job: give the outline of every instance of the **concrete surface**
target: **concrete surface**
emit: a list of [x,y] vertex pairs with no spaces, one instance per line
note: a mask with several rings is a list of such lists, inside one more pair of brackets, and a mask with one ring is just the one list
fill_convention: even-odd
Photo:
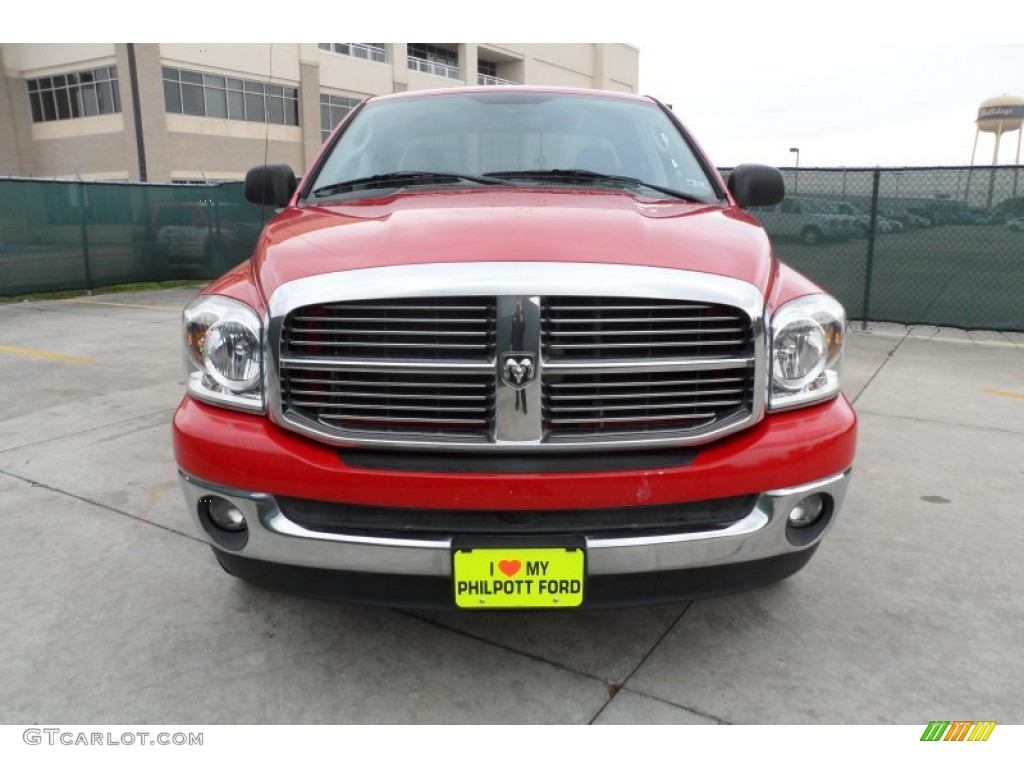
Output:
[[0,503],[6,528],[0,540],[0,648],[0,723],[672,723],[925,723],[935,719],[984,719],[1023,723],[1024,537],[1020,508],[1024,487],[1024,340],[1021,336],[884,325],[850,335],[843,385],[861,416],[860,449],[844,513],[808,567],[787,582],[746,594],[680,605],[593,613],[451,614],[400,612],[294,598],[247,586],[223,574],[190,526],[176,481],[168,425],[184,385],[178,341],[179,312],[192,288],[0,306]]

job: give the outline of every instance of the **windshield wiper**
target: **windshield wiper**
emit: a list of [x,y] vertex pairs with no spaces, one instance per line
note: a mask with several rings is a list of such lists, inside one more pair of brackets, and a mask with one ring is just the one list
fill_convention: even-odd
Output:
[[427,184],[460,181],[467,181],[487,185],[508,185],[509,182],[499,178],[448,172],[410,171],[398,171],[374,175],[325,185],[313,190],[313,194],[320,197],[363,189],[383,188],[423,183]]
[[672,197],[692,202],[706,203],[708,201],[696,195],[644,181],[638,178],[621,175],[601,173],[584,169],[540,169],[536,170],[509,171],[489,173],[485,176],[501,179],[558,179],[603,181],[614,182],[624,186],[648,188]]

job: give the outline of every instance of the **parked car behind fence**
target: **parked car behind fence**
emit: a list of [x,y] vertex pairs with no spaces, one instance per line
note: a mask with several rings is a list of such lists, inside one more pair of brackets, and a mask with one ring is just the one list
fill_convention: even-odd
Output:
[[761,222],[768,234],[774,237],[794,238],[807,245],[813,245],[827,241],[843,242],[859,235],[858,221],[855,216],[836,212],[827,201],[804,197],[787,197],[779,205],[752,209],[751,213]]

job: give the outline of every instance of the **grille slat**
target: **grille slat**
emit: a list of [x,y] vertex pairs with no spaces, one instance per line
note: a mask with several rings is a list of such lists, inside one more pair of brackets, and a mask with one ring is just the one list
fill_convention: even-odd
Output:
[[440,329],[421,330],[366,328],[332,328],[326,329],[321,328],[311,329],[292,328],[292,335],[306,335],[313,336],[328,333],[342,335],[379,335],[383,332],[390,336],[425,336],[486,337],[490,335],[487,330],[448,330]]
[[293,318],[295,323],[312,323],[321,324],[344,323],[379,323],[386,321],[397,324],[436,324],[441,325],[452,324],[475,325],[483,324],[488,321],[488,317],[482,315],[478,317],[457,318],[447,317],[428,317],[424,318],[413,315],[390,314],[385,317],[378,316],[370,317],[349,316],[337,311],[334,316],[300,317]]
[[[547,369],[542,400],[544,424],[551,442],[673,433],[692,433],[713,428],[717,423],[749,413],[753,402],[753,335],[749,318],[740,309],[722,305],[656,299],[631,302],[599,297],[548,297],[542,305],[542,346],[548,362],[573,364],[573,370]],[[666,363],[662,369],[644,373],[627,368],[618,372],[601,366],[623,361],[640,366],[653,361]],[[683,367],[694,363],[729,359],[724,370],[671,371],[673,362]]]
[[[643,331],[643,335],[656,336],[676,335],[680,336],[693,335],[708,335],[729,334],[734,336],[742,331],[739,327],[731,326],[732,327],[705,329],[680,329],[676,328],[664,329],[648,329]],[[617,336],[634,336],[638,332],[634,330],[601,330],[600,337]],[[562,337],[593,337],[595,333],[591,330],[585,331],[558,331],[557,336]],[[735,343],[734,339],[730,342]]]
[[[304,306],[289,312],[282,325],[278,353],[282,409],[287,417],[333,437],[413,444],[422,440],[486,445],[495,441],[500,384],[499,350],[522,349],[511,337],[502,297],[475,296],[351,301]],[[723,424],[736,425],[753,412],[756,344],[750,317],[739,308],[721,304],[675,300],[613,297],[541,296],[539,302],[539,354],[540,408],[521,412],[514,418],[539,420],[540,441],[553,444],[680,439],[702,436]]]
[[347,340],[343,342],[329,341],[298,341],[293,339],[289,342],[293,347],[338,348],[358,348],[362,350],[387,349],[392,348],[434,350],[442,351],[459,350],[476,350],[487,351],[488,344],[443,344],[445,345],[407,342],[398,342],[378,340],[370,341],[359,341]]
[[360,311],[373,310],[386,311],[390,313],[397,311],[421,312],[438,311],[439,307],[447,312],[458,311],[486,311],[488,302],[494,301],[488,297],[481,298],[479,304],[468,303],[469,297],[464,297],[454,301],[446,298],[406,300],[393,300],[389,302],[381,302],[374,300],[355,301],[329,305],[317,305],[317,307],[327,307],[340,314],[349,311]]
[[[439,389],[452,389],[472,387],[477,386],[474,384],[447,382],[434,382],[429,386]],[[375,381],[356,379],[348,379],[347,384],[352,387],[358,387],[362,386],[375,388],[380,386],[381,381]],[[387,382],[390,388],[416,388],[424,386],[420,383],[411,381],[392,381]],[[296,377],[290,377],[289,381],[294,384],[323,384],[323,379],[308,378],[295,376]],[[300,390],[291,390],[297,392]]]
[[603,380],[600,384],[556,381],[548,383],[548,387],[554,390],[587,388],[592,389],[599,386],[603,389],[608,388],[621,388],[626,387],[647,389],[662,386],[686,386],[728,383],[729,384],[741,383],[745,380],[743,376],[729,377],[688,378],[687,379],[671,378],[655,381],[639,379],[619,380]]
[[[553,311],[562,312],[568,312],[586,310],[598,307],[604,312],[611,311],[623,311],[638,312],[677,311],[684,309],[697,311],[714,309],[714,305],[653,299],[640,301],[634,304],[617,304],[618,299],[599,297],[556,297],[548,300],[548,305]],[[559,302],[557,305],[551,302]]]
[[[642,416],[608,417],[603,416],[588,418],[559,418],[551,419],[549,423],[553,425],[592,425],[601,426],[607,424],[639,424],[645,420]],[[715,412],[711,412],[692,414],[659,414],[646,420],[657,424],[666,423],[689,422],[703,422],[711,419],[715,416]]]
[[[381,398],[377,392],[365,392],[349,390],[344,393],[327,393],[317,390],[291,390],[292,396],[319,396],[334,398],[340,397],[359,398]],[[435,395],[430,396],[431,401],[450,400],[458,402],[475,401],[486,401],[486,397],[482,395],[461,394],[451,395]],[[392,400],[410,399],[420,401],[425,398],[420,394],[389,394],[387,399]],[[293,404],[299,404],[297,400],[292,400]]]
[[597,297],[557,296],[546,298],[542,305],[542,347],[548,358],[554,361],[599,360],[625,356],[646,359],[654,357],[707,358],[751,354],[753,342],[749,319],[740,309],[728,306],[661,299],[623,301],[615,298]]
[[[587,406],[558,406],[559,413],[598,413],[603,414],[642,410],[651,411],[677,409],[681,406],[677,403],[644,403],[640,404],[620,404],[596,406],[592,404]],[[726,406],[735,406],[742,403],[741,397],[729,400],[717,400],[709,401],[701,399],[693,401],[693,406],[707,407]]]
[[390,414],[395,412],[432,413],[442,412],[447,413],[479,413],[481,409],[473,407],[463,407],[446,405],[441,407],[433,406],[422,406],[402,405],[391,403],[382,404],[341,402],[303,401],[292,401],[295,406],[307,406],[311,405],[319,408],[323,411],[338,411],[353,412],[357,410],[366,411],[386,411]]
[[433,418],[419,417],[399,417],[395,416],[381,417],[372,417],[358,413],[348,413],[344,414],[321,414],[321,420],[342,422],[351,427],[360,424],[379,427],[386,425],[401,424],[414,424],[422,426],[429,425],[471,425],[484,426],[488,422],[484,419],[466,419],[437,417]]
[[487,361],[493,358],[496,338],[496,298],[484,296],[373,300],[320,304],[299,308],[288,315],[282,331],[281,355],[285,357],[299,355],[330,359],[356,358],[374,360],[392,360]]
[[282,371],[282,402],[289,412],[332,430],[391,435],[398,439],[412,435],[441,437],[453,434],[469,440],[485,440],[494,412],[494,386],[492,373],[471,373],[381,369],[377,371],[362,369],[357,371],[337,370],[326,371],[289,367]]
[[[597,342],[586,344],[550,343],[546,349],[553,353],[576,350],[584,351],[588,350],[598,354],[605,349],[685,348],[728,347],[735,346],[735,340],[731,340],[673,341],[652,341],[648,340],[632,342]],[[655,335],[647,332],[645,336]]]
[[[593,394],[581,395],[559,395],[553,394],[549,396],[549,400],[553,403],[580,401],[592,402],[599,397],[601,401],[615,400],[628,400],[640,397],[655,398],[679,398],[693,396],[695,392],[663,391],[654,390],[641,394],[632,393],[622,394],[603,394],[597,397]],[[741,388],[723,389],[702,390],[698,393],[702,396],[740,394],[745,391]]]
[[[711,322],[735,322],[736,316],[692,315],[680,317],[662,317],[654,315],[647,317],[624,317],[610,318],[616,323],[653,323],[684,322],[694,320],[699,318],[702,323]],[[547,319],[550,324],[566,325],[592,323],[593,318],[565,318],[552,316]]]

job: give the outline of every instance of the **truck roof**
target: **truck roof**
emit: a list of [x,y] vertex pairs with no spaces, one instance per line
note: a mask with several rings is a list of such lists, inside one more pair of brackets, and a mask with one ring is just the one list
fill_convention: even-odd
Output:
[[497,93],[524,93],[574,95],[645,102],[656,102],[653,97],[615,91],[593,89],[547,86],[517,85],[507,86],[471,86],[420,90],[400,92],[370,97],[367,101],[372,102],[427,98],[439,95],[454,95],[476,93],[490,94]]

